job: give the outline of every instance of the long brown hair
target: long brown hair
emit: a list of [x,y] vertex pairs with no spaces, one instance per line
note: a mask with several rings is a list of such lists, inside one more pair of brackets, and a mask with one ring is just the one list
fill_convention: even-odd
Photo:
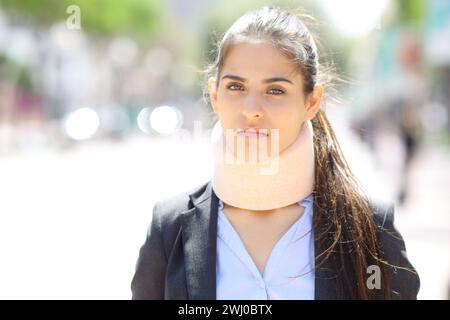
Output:
[[[316,269],[328,259],[332,260],[340,274],[338,288],[342,298],[365,299],[390,298],[390,293],[387,270],[377,238],[377,231],[368,197],[363,191],[345,159],[331,125],[327,118],[323,104],[312,121],[314,132],[315,168],[316,166],[314,196],[314,239],[323,249],[316,256]],[[215,61],[206,68],[205,84],[208,77],[213,76],[217,79],[216,84],[219,85],[220,73],[229,48],[233,43],[260,40],[271,42],[284,54],[295,62],[304,79],[304,93],[307,95],[313,92],[315,85],[319,83],[327,89],[330,80],[328,69],[319,64],[317,42],[304,23],[302,13],[270,6],[266,6],[247,13],[239,18],[226,32],[221,40],[217,43]],[[372,290],[367,287],[367,268],[371,265],[379,265],[381,272],[381,289]],[[207,98],[206,84],[204,93]]]

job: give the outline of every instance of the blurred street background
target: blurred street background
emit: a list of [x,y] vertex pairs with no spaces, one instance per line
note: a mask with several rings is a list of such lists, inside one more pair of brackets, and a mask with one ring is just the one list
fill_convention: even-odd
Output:
[[323,0],[317,1],[159,0],[35,0],[0,0],[0,299],[131,299],[130,284],[140,247],[144,241],[154,202],[200,185],[210,179],[212,167],[209,138],[214,119],[211,108],[202,97],[202,70],[213,57],[213,45],[236,18],[248,10],[269,4],[290,8],[303,8],[318,20],[310,26],[324,45],[323,56],[333,60],[339,74],[347,80],[336,87],[342,96],[339,104],[331,101],[326,107],[348,160],[361,183],[373,198],[396,204],[395,224],[405,239],[408,255],[421,277],[420,299],[450,299],[450,0]]

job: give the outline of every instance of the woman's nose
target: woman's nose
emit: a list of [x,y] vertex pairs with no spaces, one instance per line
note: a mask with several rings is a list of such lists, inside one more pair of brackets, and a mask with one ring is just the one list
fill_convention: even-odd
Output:
[[253,94],[248,94],[245,100],[244,105],[243,111],[242,111],[245,116],[250,119],[257,118],[261,118],[263,115],[263,111],[262,109],[256,93],[251,93]]

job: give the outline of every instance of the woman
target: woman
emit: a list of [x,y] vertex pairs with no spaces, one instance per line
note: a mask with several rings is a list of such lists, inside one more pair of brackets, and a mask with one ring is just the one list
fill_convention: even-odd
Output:
[[416,299],[419,288],[419,277],[407,258],[404,241],[393,225],[393,207],[374,203],[362,193],[343,156],[323,109],[324,82],[315,41],[298,15],[279,8],[264,7],[244,15],[232,25],[218,45],[217,57],[210,69],[207,86],[212,107],[220,120],[213,129],[214,171],[212,180],[190,191],[156,203],[146,241],[141,248],[135,274],[131,284],[133,299]]

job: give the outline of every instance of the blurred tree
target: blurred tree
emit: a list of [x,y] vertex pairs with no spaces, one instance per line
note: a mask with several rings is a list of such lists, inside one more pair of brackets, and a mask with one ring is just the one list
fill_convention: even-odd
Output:
[[398,13],[399,23],[416,25],[421,25],[424,21],[427,7],[426,0],[397,0],[398,8]]
[[37,25],[49,26],[57,22],[64,21],[71,15],[65,11],[71,5],[75,5],[79,6],[81,15],[81,26],[85,31],[90,32],[99,33],[106,36],[117,33],[125,33],[130,35],[149,39],[156,35],[162,28],[162,24],[164,20],[162,2],[157,0],[29,0],[25,1],[9,0],[0,0],[0,4],[1,8],[8,11],[11,15],[29,18]]
[[30,69],[7,56],[0,54],[0,79],[12,82],[19,88],[31,91],[33,88],[32,78]]

